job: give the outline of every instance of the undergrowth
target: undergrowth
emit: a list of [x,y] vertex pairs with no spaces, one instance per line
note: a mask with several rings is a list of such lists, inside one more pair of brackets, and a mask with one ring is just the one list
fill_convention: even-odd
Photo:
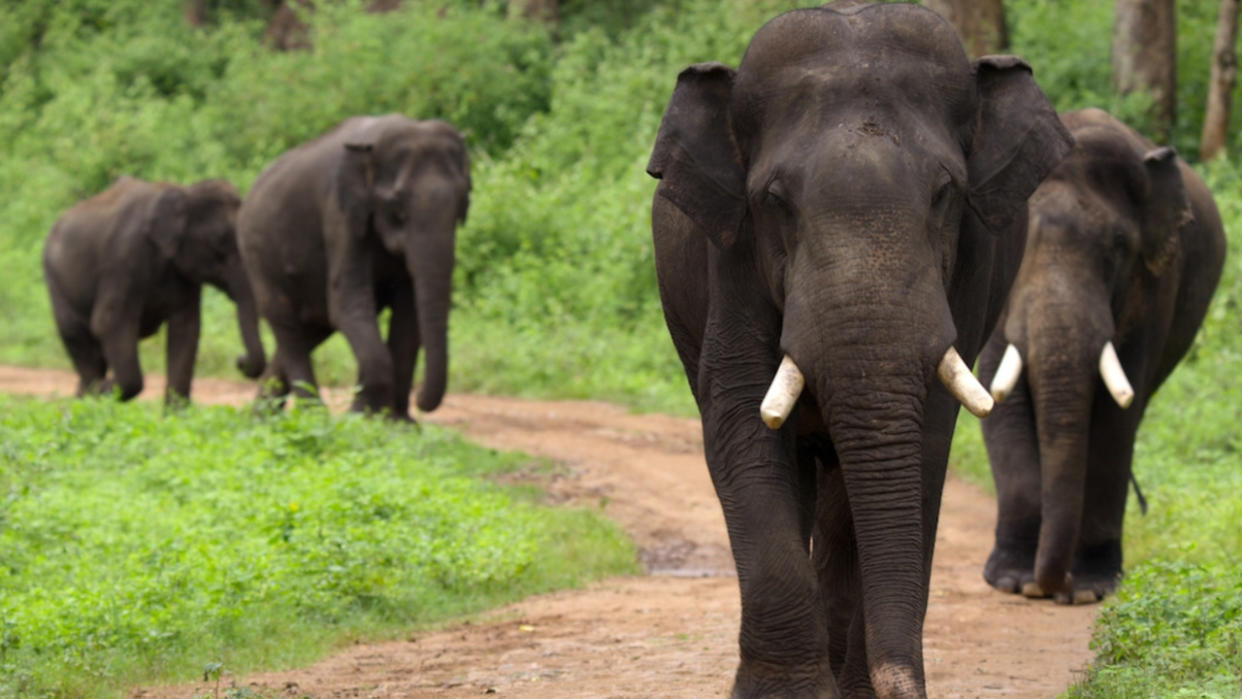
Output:
[[189,409],[162,417],[156,405],[93,400],[45,402],[0,398],[0,696],[111,696],[139,682],[192,679],[213,661],[234,671],[305,663],[332,647],[356,638],[384,638],[430,622],[597,577],[635,571],[633,548],[617,528],[596,512],[538,505],[536,490],[504,487],[484,478],[531,464],[529,458],[477,447],[435,427],[416,428],[356,417],[330,418],[324,409],[303,409],[261,419],[244,410],[219,407]]

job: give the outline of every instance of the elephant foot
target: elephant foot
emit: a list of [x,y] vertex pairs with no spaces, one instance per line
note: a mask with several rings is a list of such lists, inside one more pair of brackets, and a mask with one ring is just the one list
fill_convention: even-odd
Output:
[[1115,593],[1121,578],[1121,569],[1105,564],[1093,570],[1088,566],[1076,568],[1072,576],[1072,583],[1068,592],[1054,596],[1054,601],[1060,604],[1070,605],[1091,604],[1101,601],[1107,596]]
[[1034,551],[1026,552],[997,546],[993,550],[985,566],[983,575],[985,580],[991,587],[1006,593],[1028,595],[1026,590],[1033,586],[1038,587],[1035,582],[1034,569]]

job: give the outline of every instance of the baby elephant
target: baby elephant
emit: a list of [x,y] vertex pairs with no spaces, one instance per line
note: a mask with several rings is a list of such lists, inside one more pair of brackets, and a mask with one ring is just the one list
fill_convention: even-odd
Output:
[[1068,603],[1091,603],[1114,591],[1122,571],[1122,528],[1136,432],[1149,400],[1190,347],[1221,274],[1226,244],[1220,216],[1204,181],[1168,147],[1157,148],[1117,119],[1096,108],[1061,116],[1077,142],[1074,150],[1029,199],[1029,241],[1006,310],[980,361],[980,374],[1000,403],[982,427],[999,498],[995,545],[983,574],[996,589]]
[[[351,117],[327,133],[282,155],[259,176],[239,214],[239,233],[245,265],[255,285],[260,308],[275,334],[277,347],[260,396],[281,399],[291,390],[311,396],[316,385],[309,353],[337,329],[345,335],[359,363],[358,389],[351,409],[409,420],[409,396],[419,346],[425,349],[425,379],[418,396],[418,407],[428,412],[439,406],[446,389],[448,319],[455,254],[455,228],[466,219],[471,184],[465,141],[453,127],[441,120],[415,121],[396,114],[377,117]],[[381,337],[376,314],[387,306],[391,311],[387,340]]]
[[200,328],[200,292],[204,282],[222,290],[235,302],[246,352],[236,363],[246,377],[258,377],[266,367],[255,301],[239,255],[235,227],[240,198],[232,185],[222,180],[208,180],[188,186],[147,182],[124,176],[106,190],[73,206],[55,223],[46,241],[43,256],[44,273],[58,330],[79,376],[78,394],[119,392],[122,401],[140,394],[144,383],[138,356],[138,339],[150,336],[167,320],[167,403],[189,399]]

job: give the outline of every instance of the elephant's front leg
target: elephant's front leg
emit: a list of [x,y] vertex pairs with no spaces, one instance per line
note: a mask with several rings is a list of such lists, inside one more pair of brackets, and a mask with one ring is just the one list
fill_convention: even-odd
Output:
[[[1003,402],[997,403],[991,415],[982,422],[982,430],[997,493],[997,517],[994,546],[985,565],[983,576],[989,585],[1002,592],[1021,593],[1024,588],[1033,595],[1036,588],[1034,568],[1041,521],[1041,478],[1039,450],[1034,411],[1027,378],[1023,375]],[[999,364],[1004,343],[989,342],[979,360],[981,382],[990,384]]]
[[1134,443],[1146,398],[1141,396],[1129,408],[1122,410],[1106,395],[1097,395],[1093,404],[1082,521],[1072,572],[1072,593],[1056,600],[1078,604],[1097,602],[1115,591],[1122,575],[1122,538],[1125,510],[1130,484]]
[[392,418],[400,420],[412,420],[409,414],[409,400],[420,342],[412,285],[407,281],[399,282],[393,293],[387,343],[393,361],[393,391]]
[[377,318],[376,296],[372,273],[372,251],[365,242],[354,240],[348,230],[334,230],[324,234],[329,247],[329,316],[336,327],[346,338],[358,362],[359,378],[351,411],[377,413],[390,409],[393,404],[393,359],[380,333]]
[[192,301],[169,316],[167,324],[166,362],[168,371],[165,398],[166,405],[172,407],[188,401],[190,394],[200,332],[200,319],[201,309],[197,291]]
[[[826,616],[808,552],[809,524],[813,507],[813,489],[803,487],[793,453],[792,426],[780,431],[769,431],[759,419],[759,403],[777,364],[774,357],[770,367],[712,369],[708,359],[699,384],[704,396],[704,440],[709,469],[725,515],[741,591],[742,617],[739,641],[741,657],[732,694],[737,697],[784,696],[827,697],[837,696],[827,652]],[[709,344],[705,349],[705,356],[714,352]]]

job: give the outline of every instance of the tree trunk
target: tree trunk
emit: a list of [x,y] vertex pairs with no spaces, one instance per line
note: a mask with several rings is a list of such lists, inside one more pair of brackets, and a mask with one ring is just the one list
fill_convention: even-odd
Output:
[[950,21],[957,31],[969,55],[974,58],[984,55],[1004,52],[1008,46],[1008,37],[1002,0],[925,0],[924,4]]
[[183,6],[183,15],[186,22],[192,27],[201,27],[207,22],[207,0],[186,0]]
[[1170,139],[1176,109],[1176,17],[1174,0],[1116,0],[1112,50],[1113,86],[1123,94],[1142,92],[1152,95],[1154,102],[1151,113],[1155,140],[1166,143]]
[[510,17],[522,17],[536,20],[551,24],[555,24],[559,20],[558,0],[509,0],[508,11]]
[[1210,75],[1208,100],[1201,141],[1200,158],[1205,162],[1213,158],[1226,146],[1231,107],[1231,98],[1237,75],[1236,35],[1240,0],[1221,0]]

